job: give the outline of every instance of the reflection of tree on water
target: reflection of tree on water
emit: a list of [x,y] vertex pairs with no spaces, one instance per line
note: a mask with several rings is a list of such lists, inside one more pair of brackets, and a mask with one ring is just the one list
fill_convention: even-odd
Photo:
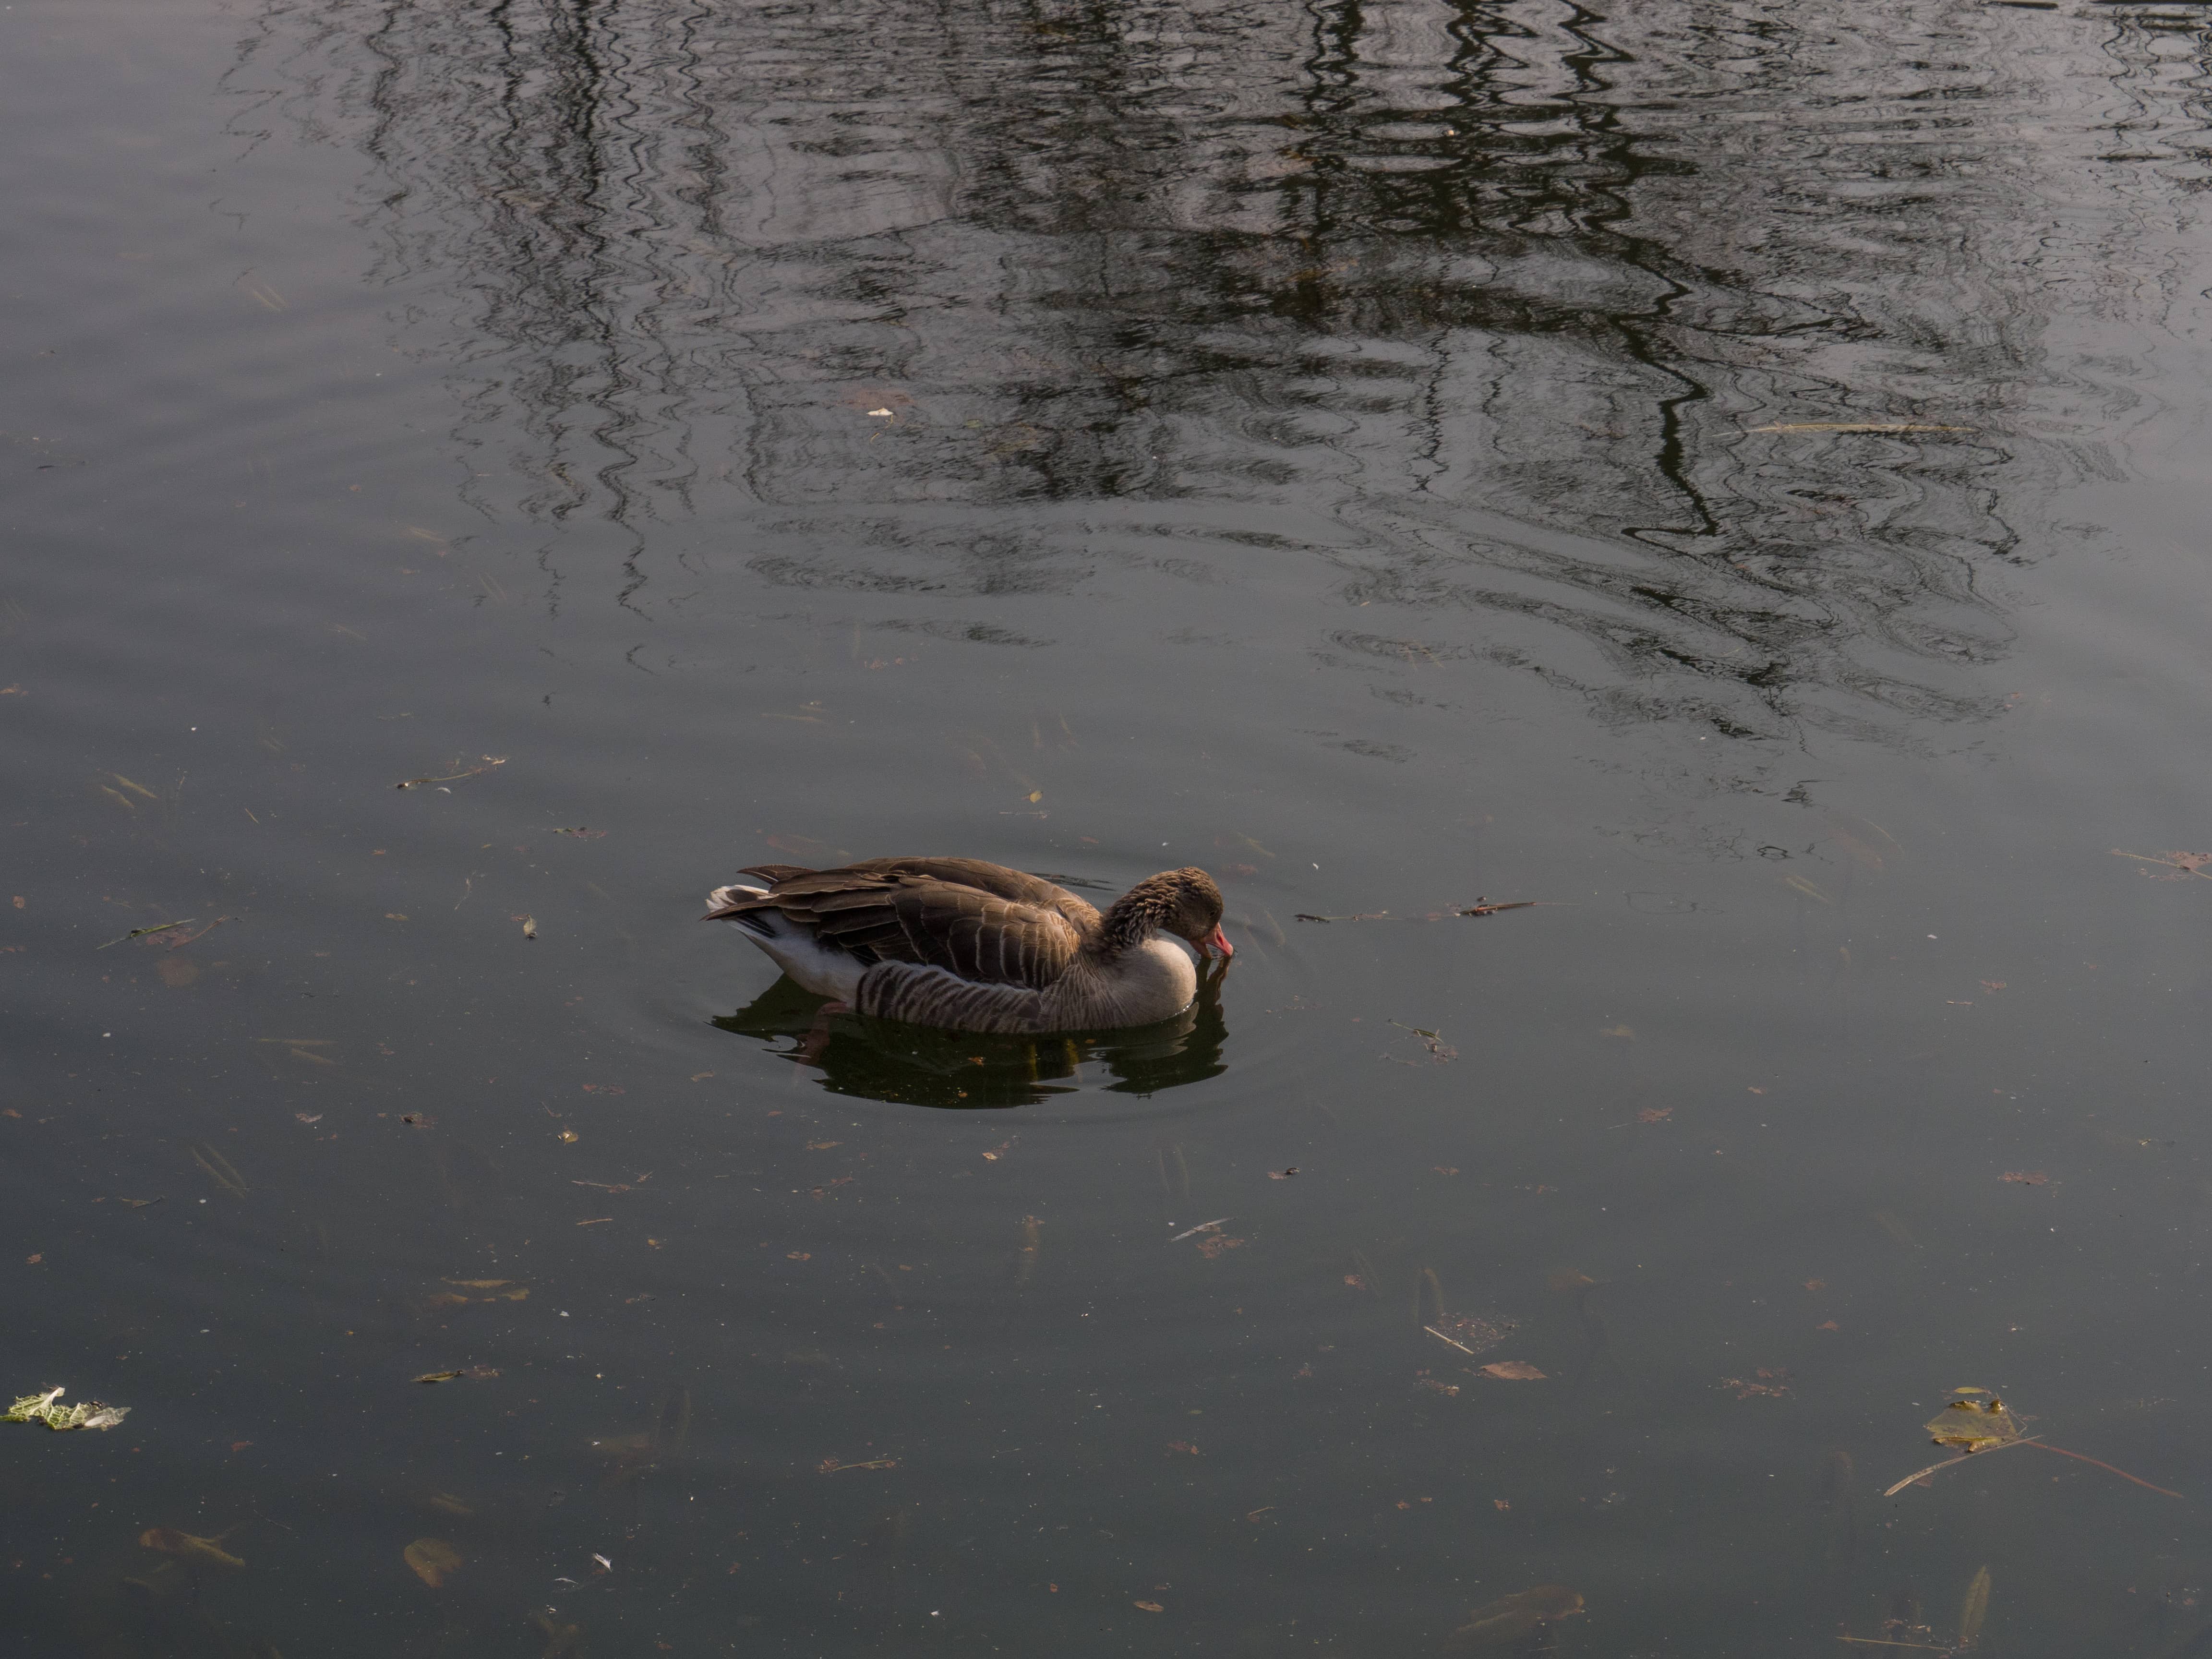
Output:
[[[2069,363],[2051,356],[2044,295],[2069,255],[2043,244],[2049,184],[2008,143],[2006,124],[2073,65],[2022,55],[1948,73],[1952,14],[1899,0],[1842,21],[1796,0],[1614,17],[1524,1],[1394,0],[1255,11],[1231,7],[701,9],[653,0],[414,6],[383,0],[271,10],[256,57],[283,56],[301,120],[346,125],[380,171],[371,218],[391,249],[385,280],[441,283],[450,309],[412,334],[455,362],[471,472],[501,451],[523,481],[503,511],[624,525],[702,508],[711,489],[790,506],[1200,498],[1318,508],[1364,536],[1345,590],[1433,648],[1528,665],[1615,720],[1687,718],[1731,735],[1778,735],[1808,723],[1867,732],[1975,716],[1992,706],[1970,672],[2004,649],[1978,571],[2021,555],[2002,506],[2093,468]],[[757,568],[772,582],[988,593],[1025,583],[1026,534],[944,572],[896,526],[834,570],[781,559]],[[1855,418],[2002,429],[1848,438],[1755,428]],[[1513,535],[1498,514],[1591,538],[1576,551]]]
[[[956,1109],[1014,1108],[1098,1087],[1108,1092],[1146,1096],[1221,1074],[1226,1032],[1217,971],[1202,976],[1197,1001],[1174,1019],[1129,1030],[1014,1038],[946,1031],[849,1015],[820,1024],[822,999],[781,977],[746,1007],[711,1022],[722,1030],[766,1040],[793,1039],[781,1056],[814,1070],[825,1091],[881,1101]],[[1093,1081],[1101,1067],[1109,1081]]]

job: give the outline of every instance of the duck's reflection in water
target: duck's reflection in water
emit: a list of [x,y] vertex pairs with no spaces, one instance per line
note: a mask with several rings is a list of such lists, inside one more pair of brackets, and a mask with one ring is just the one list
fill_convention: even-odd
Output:
[[946,1031],[848,1013],[822,1018],[823,1000],[782,977],[747,1006],[711,1023],[725,1031],[783,1045],[774,1052],[816,1073],[821,1086],[832,1092],[887,1102],[950,1109],[998,1109],[1024,1106],[1090,1089],[1145,1096],[1216,1076],[1226,1069],[1221,1057],[1226,1033],[1218,994],[1221,971],[1202,974],[1197,1000],[1174,1019],[1113,1031],[1014,1037]]

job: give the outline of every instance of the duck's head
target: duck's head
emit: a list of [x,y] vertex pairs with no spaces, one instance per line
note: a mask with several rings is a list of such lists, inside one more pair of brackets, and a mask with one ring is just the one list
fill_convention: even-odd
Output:
[[1188,867],[1153,878],[1169,886],[1173,903],[1161,923],[1162,929],[1188,941],[1203,959],[1217,954],[1224,960],[1233,955],[1233,948],[1220,928],[1224,905],[1222,894],[1213,879],[1201,869]]

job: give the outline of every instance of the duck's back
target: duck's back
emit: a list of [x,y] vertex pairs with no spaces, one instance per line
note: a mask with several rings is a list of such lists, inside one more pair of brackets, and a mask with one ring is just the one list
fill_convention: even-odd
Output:
[[1100,924],[1096,908],[1048,880],[984,861],[954,858],[884,858],[823,871],[793,866],[757,866],[743,872],[771,883],[769,891],[755,897],[732,897],[722,914],[771,908],[806,929],[817,941],[865,963],[896,963],[941,969],[970,984],[1044,988],[1060,978]]

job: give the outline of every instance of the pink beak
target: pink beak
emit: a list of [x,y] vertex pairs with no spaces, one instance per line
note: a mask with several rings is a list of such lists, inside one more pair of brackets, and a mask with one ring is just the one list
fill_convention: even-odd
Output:
[[1200,948],[1209,956],[1216,951],[1224,960],[1234,956],[1234,950],[1218,924],[1211,936]]

